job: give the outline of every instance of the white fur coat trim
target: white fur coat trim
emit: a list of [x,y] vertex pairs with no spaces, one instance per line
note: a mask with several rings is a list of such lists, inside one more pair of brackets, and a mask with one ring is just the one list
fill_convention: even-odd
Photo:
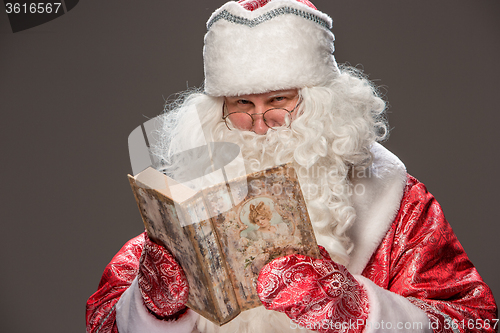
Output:
[[[298,327],[284,314],[273,311],[267,311],[262,306],[246,311],[229,323],[219,328],[193,311],[188,309],[187,314],[177,321],[162,321],[157,319],[147,311],[139,291],[136,279],[122,296],[117,304],[116,317],[119,333],[184,333],[213,332],[250,333],[257,332],[261,333],[276,332],[289,333],[306,332],[312,332]],[[401,332],[424,333],[431,332],[429,319],[423,311],[401,296],[381,288],[365,277],[356,275],[357,281],[364,287],[368,294],[370,310],[369,315],[365,323],[365,333],[384,332]]]
[[198,314],[190,310],[177,321],[165,321],[159,320],[149,312],[144,304],[138,285],[137,276],[129,288],[124,292],[117,303],[116,310],[116,321],[119,333],[140,333],[144,332],[153,333],[164,333],[168,332],[183,333],[191,333],[199,316]]
[[353,180],[354,189],[353,202],[357,216],[353,226],[349,232],[350,237],[354,244],[354,249],[350,256],[350,261],[347,267],[352,274],[361,274],[364,268],[386,234],[398,212],[406,183],[407,175],[405,166],[396,156],[380,144],[376,143],[370,148],[374,158],[371,166],[363,173],[355,173]]
[[364,287],[368,294],[370,310],[369,315],[366,321],[364,333],[383,332],[412,332],[417,333],[432,332],[429,319],[425,312],[420,309],[405,298],[399,295],[379,287],[370,280],[362,276],[356,275],[355,277],[360,284]]
[[[275,0],[253,11],[249,11],[236,2],[230,1],[214,12],[207,23],[208,31],[205,36],[204,57],[205,81],[205,93],[214,96],[235,96],[310,86],[323,86],[337,76],[339,72],[333,55],[334,47],[334,36],[327,27],[331,27],[331,18],[327,15],[294,0]],[[278,14],[281,7],[297,11],[294,13]],[[314,21],[319,20],[321,24]]]

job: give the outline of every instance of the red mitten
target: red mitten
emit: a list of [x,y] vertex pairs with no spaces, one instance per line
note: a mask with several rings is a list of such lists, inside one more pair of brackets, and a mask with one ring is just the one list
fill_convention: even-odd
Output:
[[175,319],[185,311],[189,290],[188,283],[182,268],[176,261],[174,257],[163,247],[151,241],[146,234],[143,249],[140,260],[138,279],[139,288],[146,306],[157,317],[161,319]]
[[322,332],[362,332],[368,316],[368,300],[366,292],[345,267],[332,261],[324,248],[319,248],[324,259],[316,259],[302,255],[291,255],[275,259],[262,268],[258,277],[257,289],[260,299],[266,308],[284,313],[301,326]]

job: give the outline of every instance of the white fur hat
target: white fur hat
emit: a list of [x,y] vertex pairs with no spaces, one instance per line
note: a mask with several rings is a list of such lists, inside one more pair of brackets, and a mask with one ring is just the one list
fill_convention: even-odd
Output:
[[329,16],[319,11],[307,0],[242,0],[228,2],[214,12],[207,23],[208,31],[205,36],[204,57],[205,79],[205,93],[214,96],[234,96],[310,86],[321,86],[335,78],[339,72],[333,53],[334,49],[334,37],[330,30],[333,22]]

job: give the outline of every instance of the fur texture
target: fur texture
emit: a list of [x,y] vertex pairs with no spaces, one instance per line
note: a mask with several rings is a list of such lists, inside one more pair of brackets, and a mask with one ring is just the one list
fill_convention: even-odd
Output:
[[[205,80],[205,92],[212,96],[234,96],[301,87],[324,86],[339,74],[333,54],[334,48],[334,37],[330,30],[311,20],[292,14],[282,14],[251,27],[247,25],[220,19],[211,25],[205,37],[204,56]],[[321,18],[331,26],[331,17],[294,0],[275,0],[253,11],[246,10],[238,3],[230,1],[213,13],[207,24],[224,11],[243,19],[254,20],[281,7],[290,7]]]
[[359,283],[363,285],[368,294],[370,305],[370,312],[365,329],[364,333],[385,332],[429,333],[432,333],[429,323],[429,319],[426,313],[422,310],[403,297],[378,286],[370,280],[362,276],[354,276]]
[[350,238],[355,245],[350,257],[348,268],[352,274],[360,274],[390,227],[398,211],[402,198],[407,177],[405,166],[396,156],[379,144],[375,143],[370,149],[374,157],[373,162],[368,169],[355,171],[351,177],[353,185],[353,203],[357,216],[356,221],[348,233]]
[[216,98],[201,94],[192,94],[182,103],[166,113],[158,132],[158,143],[153,151],[163,163],[162,169],[175,178],[185,177],[186,172],[201,173],[195,169],[203,164],[175,160],[176,154],[202,145],[206,142],[231,142],[239,145],[247,166],[247,172],[255,171],[292,161],[299,177],[318,242],[326,248],[335,261],[347,265],[353,245],[347,234],[356,219],[356,213],[351,200],[353,185],[350,178],[350,171],[354,168],[365,168],[370,165],[372,156],[369,149],[373,142],[386,136],[387,128],[382,117],[385,105],[383,101],[374,94],[373,86],[366,80],[347,69],[326,87],[304,88],[300,90],[303,101],[297,111],[299,115],[288,128],[268,131],[266,135],[258,135],[252,132],[238,131],[229,131],[221,119],[223,98]]
[[116,313],[116,318],[118,329],[120,333],[146,332],[151,333],[163,333],[167,332],[186,333],[192,332],[193,327],[199,315],[190,309],[181,318],[176,321],[161,321],[149,312],[144,304],[138,285],[137,278],[135,278],[131,285],[123,294],[117,304]]

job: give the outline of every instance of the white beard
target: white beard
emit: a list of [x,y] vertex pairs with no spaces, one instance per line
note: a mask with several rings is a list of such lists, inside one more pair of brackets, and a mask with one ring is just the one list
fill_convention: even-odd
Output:
[[[364,166],[372,160],[369,147],[375,140],[384,138],[387,133],[387,127],[382,117],[385,106],[383,101],[377,97],[370,84],[366,80],[344,72],[330,87],[301,88],[302,102],[298,115],[304,108],[308,113],[295,119],[290,128],[270,131],[265,135],[258,135],[249,132],[229,131],[221,120],[222,99],[197,93],[167,114],[159,130],[160,143],[154,152],[159,159],[173,164],[165,167],[166,173],[184,173],[182,166],[175,166],[170,157],[179,152],[211,142],[231,142],[239,145],[246,163],[246,173],[256,171],[291,161],[298,175],[318,244],[324,246],[334,261],[344,265],[348,264],[352,243],[347,234],[357,215],[351,203],[352,186],[348,177],[351,166]],[[267,310],[262,306],[243,312],[230,322],[220,327],[200,316],[197,327],[200,332],[301,332],[285,314]]]
[[[204,124],[206,129],[213,125],[214,130],[205,134],[211,141],[236,143],[240,148],[245,165],[245,172],[249,173],[262,170],[280,164],[291,162],[297,172],[318,243],[326,247],[335,261],[346,264],[346,249],[342,246],[342,242],[331,232],[330,223],[335,217],[325,203],[332,198],[330,188],[332,179],[336,180],[333,186],[338,193],[340,197],[346,193],[350,185],[343,170],[347,173],[348,169],[340,158],[326,158],[326,139],[320,135],[315,142],[315,148],[307,149],[297,152],[297,147],[302,147],[307,139],[288,128],[281,128],[277,130],[269,130],[266,135],[258,135],[252,132],[230,131],[222,123],[214,125]],[[230,322],[220,327],[200,315],[198,322],[198,331],[203,332],[265,333],[284,332],[310,332],[305,329],[301,329],[284,314],[274,311],[266,310],[262,305],[256,308],[244,311]],[[346,205],[345,197],[337,200],[336,210],[349,211],[353,207]],[[206,163],[196,162],[188,163],[199,168],[195,173],[202,173],[206,168]],[[180,175],[185,176],[186,168],[179,168]],[[338,246],[340,251],[330,245],[333,239]],[[241,172],[237,170],[233,172],[225,167],[228,174]]]
[[[323,193],[328,172],[348,168],[335,166],[335,160],[327,160],[314,151],[308,157],[295,154],[297,146],[303,144],[305,140],[294,134],[292,130],[285,128],[274,130],[269,130],[266,135],[258,135],[252,132],[230,131],[222,124],[218,124],[210,135],[214,141],[235,143],[240,147],[245,165],[246,173],[258,171],[280,164],[291,162],[298,174],[302,189],[312,221],[319,225],[315,230],[319,245],[324,238],[330,239],[335,236],[331,234],[325,225],[332,217],[324,203],[329,197]],[[200,315],[197,326],[198,332],[223,333],[239,333],[312,332],[304,328],[299,328],[297,324],[293,323],[286,314],[274,311],[266,310],[263,306],[244,311],[231,321],[220,327]],[[345,177],[337,177],[340,179],[336,185],[343,194],[345,189],[350,186]],[[345,258],[342,254],[332,252],[332,257],[339,262]],[[226,168],[228,174],[241,173],[240,170],[231,171]],[[310,165],[301,165],[298,161],[305,163]],[[193,163],[199,166],[204,163]]]
[[[336,145],[336,129],[333,125],[336,121],[328,112],[328,106],[316,106],[316,110],[310,111],[314,106],[309,106],[308,115],[299,116],[293,122],[290,128],[280,128],[276,130],[269,130],[265,136],[245,131],[230,131],[220,119],[220,113],[222,109],[222,101],[203,95],[188,101],[177,111],[167,115],[159,133],[161,145],[154,151],[161,159],[167,161],[165,171],[175,179],[179,176],[184,176],[190,171],[196,174],[203,174],[207,167],[195,160],[185,161],[172,160],[172,155],[205,145],[209,142],[228,142],[237,144],[241,149],[247,173],[286,163],[291,162],[297,173],[318,244],[324,246],[334,261],[344,265],[348,264],[349,254],[352,250],[352,243],[346,233],[354,221],[356,215],[351,202],[351,185],[348,177],[349,169],[348,164],[353,164],[353,158],[363,155],[358,151],[360,144],[350,144],[346,147]],[[301,107],[308,107],[308,97],[303,95],[304,99]],[[342,138],[339,142],[346,142],[346,138]]]
[[[297,173],[318,243],[326,248],[336,262],[346,265],[348,261],[348,253],[350,249],[350,241],[345,234],[345,230],[340,234],[332,233],[335,224],[346,225],[335,221],[344,218],[350,222],[354,220],[355,214],[350,201],[351,185],[347,176],[349,170],[342,158],[335,156],[327,156],[327,141],[321,133],[316,133],[314,140],[289,128],[280,128],[276,130],[269,130],[266,135],[258,135],[252,132],[230,131],[224,126],[220,125],[215,128],[213,136],[218,141],[223,141],[235,143],[240,147],[246,166],[247,173],[263,170],[270,167],[291,162]],[[313,145],[308,145],[306,141],[313,141]]]

